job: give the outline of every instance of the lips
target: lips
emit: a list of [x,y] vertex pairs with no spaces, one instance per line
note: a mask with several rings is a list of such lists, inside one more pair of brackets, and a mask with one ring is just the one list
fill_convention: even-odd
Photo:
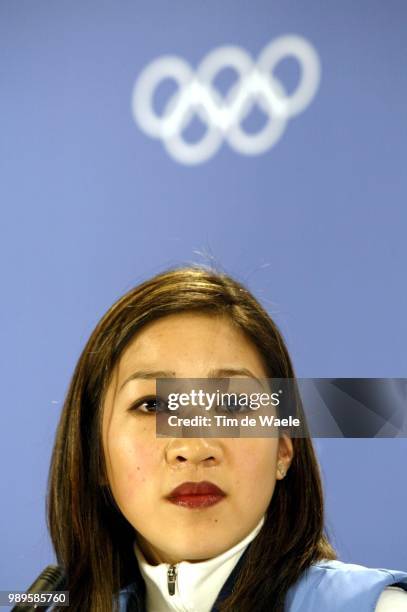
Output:
[[175,488],[167,497],[168,501],[179,506],[190,508],[203,508],[212,506],[222,500],[226,494],[218,487],[212,483],[204,481],[202,482],[186,482]]

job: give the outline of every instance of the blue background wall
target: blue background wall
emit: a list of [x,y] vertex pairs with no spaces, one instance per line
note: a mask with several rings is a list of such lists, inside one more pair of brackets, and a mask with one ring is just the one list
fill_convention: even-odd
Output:
[[[403,1],[284,2],[280,0],[169,1],[94,1],[1,0],[0,9],[1,239],[2,403],[0,429],[1,510],[0,519],[0,589],[23,589],[53,557],[45,525],[44,499],[48,466],[56,424],[73,367],[91,330],[107,307],[128,288],[166,267],[181,263],[214,261],[248,285],[277,320],[287,340],[299,376],[400,377],[407,376],[406,203],[407,6]],[[137,77],[150,61],[167,54],[177,54],[195,68],[210,51],[226,44],[239,45],[255,59],[266,44],[283,34],[301,35],[316,48],[323,72],[319,89],[306,111],[291,120],[277,145],[262,155],[247,157],[224,145],[211,160],[195,166],[182,165],[170,157],[158,141],[141,132],[131,114],[131,93]],[[407,570],[405,516],[407,439],[384,440],[317,440],[326,486],[328,525],[341,557],[347,561]],[[289,60],[280,66],[280,77],[294,84],[296,68]],[[255,113],[248,120],[248,131],[258,128],[263,118]]]

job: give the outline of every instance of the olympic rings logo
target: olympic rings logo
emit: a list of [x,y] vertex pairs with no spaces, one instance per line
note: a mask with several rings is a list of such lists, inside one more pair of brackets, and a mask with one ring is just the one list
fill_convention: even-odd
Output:
[[[261,51],[255,64],[246,51],[236,46],[227,46],[216,48],[205,57],[194,72],[185,60],[176,56],[162,56],[151,63],[141,73],[134,86],[132,98],[132,110],[135,121],[146,134],[162,141],[168,153],[176,160],[184,164],[193,165],[207,161],[217,152],[224,140],[236,151],[246,155],[257,155],[267,151],[275,145],[282,135],[290,118],[302,112],[311,102],[318,88],[320,80],[320,62],[316,51],[310,43],[303,38],[295,35],[287,35],[274,40]],[[280,61],[291,56],[296,60],[300,68],[299,81],[294,91],[288,95],[283,84],[276,77],[275,70]],[[173,79],[177,85],[177,91],[168,101],[161,116],[154,111],[153,102],[157,88],[164,79]],[[261,130],[253,134],[244,130],[241,125],[256,103],[267,116],[267,121]],[[229,66],[239,75],[237,81],[223,98],[213,83],[218,73]],[[206,132],[198,142],[189,143],[181,135],[195,115],[206,125]]]

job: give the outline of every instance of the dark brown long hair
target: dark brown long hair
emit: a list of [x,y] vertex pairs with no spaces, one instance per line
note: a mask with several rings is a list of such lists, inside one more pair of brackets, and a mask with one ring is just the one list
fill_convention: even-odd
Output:
[[[115,594],[139,574],[133,548],[134,530],[117,508],[108,486],[101,434],[102,406],[106,390],[118,360],[128,344],[145,324],[170,314],[188,311],[206,312],[226,315],[254,343],[263,358],[269,378],[294,378],[293,367],[283,339],[273,320],[245,287],[225,274],[201,267],[185,267],[166,271],[132,289],[112,306],[95,328],[78,361],[66,398],[56,436],[49,476],[48,515],[49,529],[58,560],[66,575],[66,589],[70,591],[70,609],[76,612],[109,612],[114,609]],[[323,520],[323,498],[319,470],[310,438],[297,438],[293,440],[294,458],[286,477],[277,483],[262,530],[250,546],[232,594],[221,605],[221,611],[238,612],[282,611],[287,590],[313,562],[322,558],[336,558],[324,533]]]

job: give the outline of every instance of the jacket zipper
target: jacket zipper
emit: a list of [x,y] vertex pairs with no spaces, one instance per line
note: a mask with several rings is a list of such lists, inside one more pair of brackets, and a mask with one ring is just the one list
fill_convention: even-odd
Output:
[[177,572],[176,565],[170,565],[167,572],[167,578],[168,592],[171,597],[175,594],[176,581],[177,577]]

